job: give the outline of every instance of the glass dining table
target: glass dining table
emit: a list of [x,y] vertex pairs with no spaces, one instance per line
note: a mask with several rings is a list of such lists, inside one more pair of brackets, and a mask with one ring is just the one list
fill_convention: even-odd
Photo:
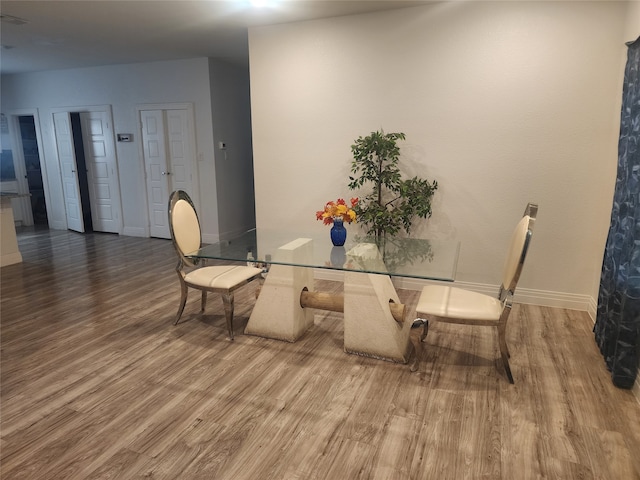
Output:
[[[199,250],[186,254],[193,258],[246,262],[264,269],[264,280],[244,333],[274,339],[294,342],[313,325],[314,310],[325,310],[344,313],[344,348],[346,352],[398,362],[407,363],[413,350],[408,337],[413,319],[406,318],[406,309],[399,299],[391,278],[396,277],[423,280],[454,281],[460,245],[458,241],[417,238],[388,238],[383,242],[378,242],[373,238],[355,234],[349,235],[344,246],[332,246],[328,231],[304,232],[270,228],[259,228],[248,231],[229,240],[202,246]],[[341,277],[344,283],[344,294],[318,292],[314,287],[314,273],[323,270],[335,271],[337,280]]]

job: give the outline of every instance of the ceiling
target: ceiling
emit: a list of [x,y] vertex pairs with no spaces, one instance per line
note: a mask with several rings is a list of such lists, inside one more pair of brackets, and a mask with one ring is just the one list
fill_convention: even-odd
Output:
[[249,0],[88,0],[59,1],[3,0],[0,4],[0,36],[2,47],[0,51],[0,74],[10,74],[48,70],[202,57],[212,57],[244,65],[248,64],[247,27],[348,15],[414,6],[430,2],[420,1],[342,0],[263,0],[266,6],[254,7]]

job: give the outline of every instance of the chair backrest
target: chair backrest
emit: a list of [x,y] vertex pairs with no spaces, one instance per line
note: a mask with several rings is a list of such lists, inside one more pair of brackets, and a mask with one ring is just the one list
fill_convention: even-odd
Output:
[[526,208],[523,216],[517,225],[513,233],[503,272],[502,286],[500,293],[501,300],[505,293],[513,294],[522,271],[523,266],[530,243],[533,228],[537,214],[538,206],[535,204],[529,203]]
[[198,217],[193,203],[188,194],[180,189],[170,194],[168,210],[169,223],[171,238],[174,246],[183,263],[189,266],[194,266],[198,262],[185,256],[186,253],[192,252],[200,248],[201,244],[201,231]]

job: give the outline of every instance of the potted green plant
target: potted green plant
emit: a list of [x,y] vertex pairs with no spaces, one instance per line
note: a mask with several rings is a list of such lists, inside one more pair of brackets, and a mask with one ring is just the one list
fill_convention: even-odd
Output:
[[400,149],[396,142],[405,139],[405,133],[385,133],[381,130],[375,131],[365,137],[359,137],[351,147],[353,155],[349,188],[353,190],[360,190],[364,187],[370,189],[369,193],[360,196],[355,208],[358,220],[365,228],[368,235],[374,236],[379,245],[384,241],[387,235],[395,236],[402,231],[409,235],[413,221],[417,218],[427,218],[432,215],[431,200],[438,186],[436,181],[431,182],[416,176],[409,179],[403,179],[399,167]]

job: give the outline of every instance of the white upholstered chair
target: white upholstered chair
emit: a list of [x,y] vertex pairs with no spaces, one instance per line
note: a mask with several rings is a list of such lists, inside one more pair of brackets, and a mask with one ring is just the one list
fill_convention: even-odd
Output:
[[179,258],[178,264],[176,268],[181,287],[181,299],[177,315],[174,324],[178,323],[181,317],[187,301],[188,288],[196,289],[201,291],[201,312],[205,311],[207,292],[221,293],[223,301],[226,321],[230,339],[233,340],[234,291],[251,281],[260,277],[262,269],[241,265],[200,266],[200,260],[184,256],[197,250],[201,247],[201,232],[198,217],[192,201],[186,192],[178,190],[172,193],[169,200],[169,222],[172,241]]
[[497,297],[444,285],[433,285],[425,286],[421,293],[416,311],[418,317],[413,326],[425,325],[421,340],[425,341],[430,321],[435,321],[476,326],[491,326],[497,328],[500,352],[505,371],[510,383],[514,383],[508,360],[510,356],[505,336],[507,323],[512,306],[513,296],[519,279],[530,242],[533,228],[538,209],[537,205],[529,203],[522,218],[514,230],[509,251],[506,259],[501,286]]

